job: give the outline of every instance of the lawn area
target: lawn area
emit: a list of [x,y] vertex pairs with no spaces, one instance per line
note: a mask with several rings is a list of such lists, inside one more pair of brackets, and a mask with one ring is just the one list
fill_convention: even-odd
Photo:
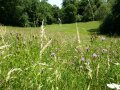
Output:
[[[52,25],[48,25],[44,26],[45,30],[39,27],[34,28],[32,27],[27,28],[17,27],[5,26],[0,26],[0,90],[111,90],[106,85],[112,83],[120,84],[120,38],[108,37],[102,35],[98,35],[94,33],[89,32],[98,28],[101,23],[97,21],[93,21],[95,22],[78,23],[76,27],[76,24]],[[79,33],[76,33],[78,29]]]

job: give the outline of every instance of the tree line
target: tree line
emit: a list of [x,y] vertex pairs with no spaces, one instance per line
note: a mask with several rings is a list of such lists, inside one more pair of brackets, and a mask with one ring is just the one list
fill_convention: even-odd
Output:
[[120,35],[120,0],[114,0],[114,3],[110,11],[110,12],[103,21],[103,22],[100,26],[99,30],[101,34],[113,35],[111,36],[116,35]]
[[34,27],[35,26],[40,26],[42,22],[43,18],[46,24],[60,23],[60,21],[63,23],[67,23],[82,22],[98,20],[101,20],[105,18],[108,13],[110,13],[111,6],[114,0],[63,0],[62,7],[62,8],[57,7],[59,6],[53,5],[53,6],[46,1],[48,0],[0,0],[0,23],[4,25],[20,26],[25,27],[30,26]]

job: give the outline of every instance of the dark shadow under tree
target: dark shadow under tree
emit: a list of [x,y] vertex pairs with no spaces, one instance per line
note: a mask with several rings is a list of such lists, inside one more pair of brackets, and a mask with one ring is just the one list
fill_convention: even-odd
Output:
[[120,0],[116,0],[111,10],[111,12],[105,19],[101,25],[99,30],[101,34],[115,35],[120,35]]

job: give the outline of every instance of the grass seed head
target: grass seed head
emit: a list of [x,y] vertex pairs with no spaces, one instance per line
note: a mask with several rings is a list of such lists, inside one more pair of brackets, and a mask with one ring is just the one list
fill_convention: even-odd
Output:
[[16,69],[11,69],[8,73],[6,78],[6,82],[8,82],[8,80],[12,77],[10,77],[13,72],[18,71],[23,71],[19,68],[14,68]]

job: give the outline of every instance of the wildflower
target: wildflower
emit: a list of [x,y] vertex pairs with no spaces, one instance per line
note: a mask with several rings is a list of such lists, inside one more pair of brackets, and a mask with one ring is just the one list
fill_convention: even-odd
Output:
[[109,88],[114,89],[120,90],[120,85],[113,83],[111,84],[107,84],[107,85]]
[[57,56],[56,55],[53,51],[50,56],[53,57]]
[[82,56],[81,61],[85,61],[85,58],[83,57]]
[[101,37],[101,39],[103,42],[106,38],[105,37]]
[[97,58],[98,56],[95,52],[93,55],[93,58]]
[[87,62],[88,66],[90,63],[90,59],[88,59]]
[[88,52],[89,51],[89,47],[86,47],[86,51]]
[[83,69],[83,66],[80,66],[80,69]]

